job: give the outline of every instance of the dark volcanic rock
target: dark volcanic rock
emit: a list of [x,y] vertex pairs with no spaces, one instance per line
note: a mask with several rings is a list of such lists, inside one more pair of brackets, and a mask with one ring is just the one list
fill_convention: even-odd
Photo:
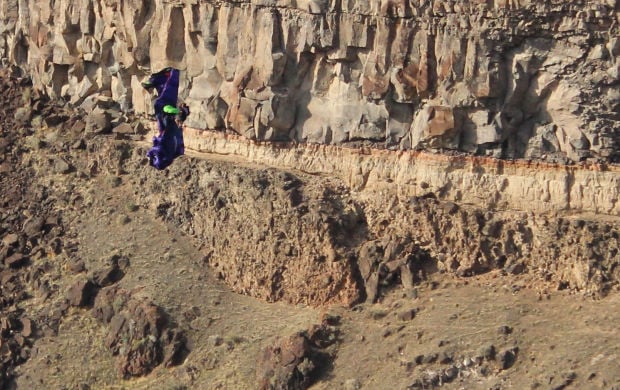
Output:
[[497,357],[499,368],[503,370],[507,369],[513,366],[517,358],[518,350],[519,348],[515,347],[510,349],[505,350],[499,353]]
[[117,366],[121,375],[127,377],[146,375],[159,365],[170,366],[180,364],[187,351],[184,333],[173,325],[164,311],[158,306],[147,300],[134,299],[127,291],[113,286],[102,289],[95,302],[93,312],[94,316],[109,325],[106,341],[107,346],[117,358]]
[[299,332],[287,337],[281,338],[266,348],[258,355],[256,372],[258,387],[262,389],[305,389],[317,380],[319,375],[324,374],[330,367],[334,352],[329,349],[337,342],[338,329],[325,323],[315,326],[306,332]]
[[36,216],[24,222],[23,231],[27,236],[34,236],[38,235],[41,231],[44,225],[46,218],[42,216]]
[[416,311],[415,309],[409,309],[411,310],[406,310],[402,312],[401,311],[398,315],[399,320],[404,321],[411,321],[414,317],[415,319]]
[[77,260],[75,261],[70,261],[68,265],[69,270],[74,273],[77,274],[85,271],[86,268],[83,260]]
[[91,112],[86,119],[85,128],[86,133],[91,133],[100,134],[112,132],[111,117],[109,113],[99,109],[98,109]]
[[512,333],[513,329],[513,328],[507,325],[501,325],[498,330],[500,334],[507,335]]
[[44,116],[44,120],[45,124],[49,127],[53,127],[58,125],[66,121],[68,118],[67,116],[60,114],[52,114]]
[[111,287],[101,289],[96,298],[92,313],[95,318],[105,323],[109,323],[116,312],[126,305],[127,301],[130,299],[129,292],[113,286]]
[[123,271],[115,264],[110,265],[110,266],[94,271],[92,277],[92,281],[97,285],[103,287],[109,286],[121,280],[124,275]]
[[303,333],[298,333],[285,339],[281,340],[273,346],[267,347],[259,357],[257,367],[257,377],[260,389],[299,389],[308,388],[312,379],[301,372],[301,367],[313,364],[307,357],[310,349],[308,341]]
[[128,257],[123,255],[114,254],[106,261],[107,265],[92,272],[91,281],[101,287],[107,287],[119,281],[124,277],[126,269],[129,267],[130,262]]
[[5,259],[4,262],[7,266],[14,268],[17,268],[22,266],[26,264],[28,260],[28,257],[20,253],[15,253]]
[[77,280],[69,289],[66,296],[68,301],[70,305],[79,307],[90,306],[92,303],[93,299],[97,292],[97,288],[91,281],[87,280]]

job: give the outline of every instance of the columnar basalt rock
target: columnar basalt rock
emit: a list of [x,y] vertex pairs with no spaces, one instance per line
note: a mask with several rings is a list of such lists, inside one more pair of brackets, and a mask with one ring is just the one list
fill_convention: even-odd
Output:
[[111,96],[124,110],[150,111],[148,97],[138,85],[149,71],[172,65],[183,70],[183,97],[194,113],[187,124],[196,128],[229,128],[250,139],[273,141],[285,140],[332,144],[367,142],[398,149],[451,149],[503,158],[618,161],[620,157],[619,93],[620,61],[620,3],[614,0],[576,1],[409,1],[292,1],[282,0],[206,1],[185,0],[174,2],[155,0],[132,1],[66,0],[53,2],[8,0],[0,3],[0,53],[5,64],[17,65],[32,75],[35,85],[52,96],[65,98],[75,105],[89,104],[95,94]]

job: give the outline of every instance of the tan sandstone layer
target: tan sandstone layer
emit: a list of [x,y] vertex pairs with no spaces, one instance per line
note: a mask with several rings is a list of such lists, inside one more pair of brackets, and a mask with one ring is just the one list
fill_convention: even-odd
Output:
[[379,150],[365,147],[351,148],[323,145],[258,143],[234,136],[185,128],[185,142],[188,147],[197,151],[241,157],[245,160],[266,165],[299,170],[307,173],[325,175],[339,178],[355,191],[385,191],[403,198],[433,193],[440,199],[469,204],[487,210],[512,210],[516,211],[586,213],[620,216],[620,166],[594,164],[567,165],[518,160],[514,161],[460,155],[454,156],[424,152]]

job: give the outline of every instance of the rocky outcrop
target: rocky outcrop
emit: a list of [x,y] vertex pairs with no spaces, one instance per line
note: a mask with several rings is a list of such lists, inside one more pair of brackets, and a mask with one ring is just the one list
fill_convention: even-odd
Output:
[[353,260],[357,238],[362,238],[365,227],[360,211],[347,194],[346,187],[329,183],[306,183],[294,174],[271,169],[253,170],[243,166],[234,166],[219,162],[208,164],[198,161],[174,174],[186,178],[181,191],[171,188],[161,191],[169,186],[181,188],[174,184],[174,176],[163,180],[144,171],[141,165],[135,166],[137,156],[133,155],[126,170],[131,171],[140,178],[144,192],[141,202],[147,200],[144,207],[153,207],[160,217],[178,226],[201,241],[205,252],[205,260],[236,292],[253,296],[272,302],[281,301],[318,305],[336,302],[352,305],[362,298]]
[[610,162],[619,160],[620,56],[619,24],[620,4],[617,0],[573,1],[407,1],[248,0],[244,1],[125,1],[64,0],[51,3],[8,0],[0,4],[0,53],[6,65],[17,65],[32,75],[36,86],[51,95],[91,109],[101,96],[110,97],[124,110],[150,111],[149,99],[138,83],[150,71],[171,65],[182,69],[182,97],[194,112],[187,123],[194,128],[227,128],[253,140],[341,144],[365,142],[393,149],[448,149],[504,158],[526,158],[558,161],[591,159]]
[[105,342],[106,347],[117,357],[117,367],[121,376],[125,378],[145,375],[161,364],[167,367],[180,364],[187,351],[185,345],[185,334],[175,326],[164,310],[148,299],[132,297],[131,292],[114,286],[104,288],[98,295],[94,303],[93,316],[108,326],[108,331]]
[[29,92],[28,83],[10,79],[6,73],[0,72],[0,188],[0,284],[0,388],[15,388],[14,378],[19,366],[28,360],[33,352],[33,342],[43,335],[53,334],[57,331],[62,311],[57,302],[47,301],[43,311],[34,311],[28,307],[34,298],[47,299],[57,288],[53,282],[52,271],[60,253],[71,248],[65,229],[62,212],[57,207],[59,202],[49,189],[32,180],[34,171],[26,164],[22,164],[23,140],[31,134],[30,129],[16,128],[18,124],[27,119],[23,111],[16,113],[15,108],[20,105],[34,105],[39,100]]
[[298,332],[287,337],[281,337],[272,344],[268,346],[257,356],[256,369],[256,378],[257,388],[262,390],[279,389],[305,389],[309,387],[319,378],[324,377],[333,365],[333,361],[340,333],[337,325],[338,317],[328,317],[319,325],[315,325],[305,331]]

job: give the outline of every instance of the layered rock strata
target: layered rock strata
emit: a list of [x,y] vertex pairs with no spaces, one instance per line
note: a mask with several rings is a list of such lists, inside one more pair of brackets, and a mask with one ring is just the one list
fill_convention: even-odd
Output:
[[431,193],[438,199],[473,205],[487,211],[508,210],[542,213],[594,214],[620,216],[620,171],[616,165],[584,164],[567,165],[519,160],[515,161],[478,157],[454,156],[424,152],[379,150],[367,147],[353,148],[319,145],[254,143],[239,137],[186,128],[186,145],[199,152],[236,156],[255,163],[300,170],[307,173],[337,177],[355,192],[368,192],[405,198],[415,196],[424,196]]
[[[437,271],[464,276],[499,269],[513,273],[526,272],[559,287],[600,294],[618,286],[619,225],[617,213],[612,207],[607,215],[586,206],[547,212],[533,212],[526,202],[488,204],[472,196],[453,202],[450,188],[474,180],[468,165],[443,169],[427,168],[436,176],[445,173],[444,184],[421,182],[414,171],[428,161],[450,163],[451,159],[422,153],[357,150],[324,146],[259,145],[244,139],[210,132],[198,136],[187,129],[188,141],[203,139],[202,148],[213,147],[221,155],[210,155],[208,159],[183,157],[164,172],[153,170],[146,161],[145,149],[128,140],[133,135],[122,132],[106,135],[83,131],[96,113],[80,117],[67,107],[46,105],[30,91],[24,90],[23,106],[12,111],[7,129],[19,127],[18,135],[19,146],[6,151],[4,159],[30,168],[33,177],[48,177],[47,183],[94,179],[102,175],[115,182],[129,181],[141,206],[151,210],[195,238],[205,253],[204,261],[236,291],[267,300],[318,305],[380,299],[385,289],[399,284],[408,289]],[[498,179],[506,186],[498,199],[518,199],[511,194],[528,171],[519,172],[517,165],[479,180],[480,184]],[[573,166],[574,178],[586,173],[602,183],[606,174],[613,178],[614,168],[601,172]],[[459,160],[483,170],[497,167],[497,161]],[[565,174],[568,167],[548,167],[548,179]],[[381,155],[417,158],[401,166]],[[67,188],[63,196],[67,202],[80,198]],[[96,280],[118,279],[105,270]],[[322,172],[316,167],[334,167]]]
[[123,109],[149,113],[150,101],[138,83],[151,71],[170,65],[182,69],[182,97],[193,111],[189,124],[197,128],[229,128],[250,139],[335,144],[368,142],[394,149],[450,149],[498,157],[561,160],[619,161],[620,58],[619,20],[620,4],[617,0],[575,1],[392,1],[262,0],[240,1],[115,1],[65,0],[53,2],[8,0],[0,3],[0,53],[5,64],[17,65],[31,74],[36,85],[52,96],[65,98],[74,104],[91,109],[99,96],[110,97]]
[[167,220],[198,239],[206,253],[205,261],[236,291],[269,300],[318,305],[338,303],[351,304],[359,301],[380,299],[386,288],[398,285],[408,290],[435,272],[466,276],[496,270],[514,273],[528,272],[536,280],[550,282],[553,288],[569,288],[590,294],[604,294],[619,285],[618,260],[620,253],[620,227],[615,216],[531,212],[507,209],[490,210],[486,207],[441,199],[441,192],[430,190],[420,195],[398,194],[398,183],[356,191],[334,178],[294,171],[283,172],[233,160],[229,158],[203,160],[197,159],[174,165],[164,179],[140,162],[141,150],[123,161],[123,171],[132,172],[139,184],[139,199]]
[[[88,165],[75,156],[75,167],[58,161],[58,173],[92,175],[109,169],[116,174],[132,172],[145,192],[139,195],[162,216],[203,242],[206,259],[235,290],[265,299],[314,304],[351,303],[380,296],[380,287],[395,279],[408,287],[429,272],[441,271],[467,275],[501,267],[510,273],[528,270],[565,287],[604,293],[618,283],[618,169],[612,164],[620,158],[619,25],[620,3],[612,0],[566,2],[336,1],[167,2],[156,0],[116,2],[66,0],[48,3],[11,0],[0,3],[0,51],[5,65],[15,65],[30,74],[37,89],[91,113],[82,124],[73,122],[69,133],[86,135],[75,154],[94,137],[123,125],[123,112],[150,113],[150,99],[138,83],[151,71],[169,65],[182,69],[182,96],[193,112],[187,124],[195,129],[229,129],[244,137],[230,143],[230,137],[186,129],[186,144],[195,150],[236,155],[229,160],[274,165],[292,172],[199,161],[173,165],[165,179],[148,169],[130,145],[88,156]],[[422,153],[412,149],[447,149],[506,159],[470,158]],[[54,129],[68,119],[69,113],[48,116],[42,126]],[[589,160],[587,165],[561,165],[568,160]],[[553,161],[531,163],[513,158]]]

